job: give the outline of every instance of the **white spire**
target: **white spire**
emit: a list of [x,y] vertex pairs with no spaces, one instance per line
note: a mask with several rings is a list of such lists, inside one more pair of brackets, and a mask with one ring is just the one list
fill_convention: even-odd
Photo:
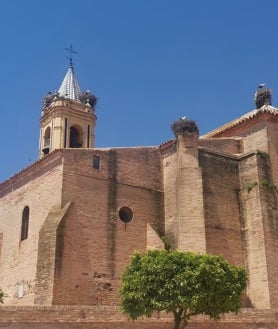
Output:
[[81,95],[81,91],[73,70],[72,62],[70,60],[70,66],[58,91],[59,96],[67,98],[74,100],[79,100],[79,98]]

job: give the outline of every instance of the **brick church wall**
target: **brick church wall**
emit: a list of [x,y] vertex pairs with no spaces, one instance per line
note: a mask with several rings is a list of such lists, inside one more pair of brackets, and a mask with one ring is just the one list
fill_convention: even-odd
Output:
[[61,209],[59,208],[52,209],[49,213],[40,229],[39,233],[38,254],[37,261],[36,282],[34,290],[35,296],[34,303],[38,305],[51,305],[52,303],[53,296],[54,274],[56,261],[57,229],[62,220],[69,210],[71,203],[70,201],[68,204]]
[[[118,302],[118,291],[122,270],[129,261],[130,256],[134,250],[145,251],[147,244],[147,223],[158,233],[163,234],[164,227],[163,198],[161,176],[161,166],[158,148],[128,148],[126,149],[88,150],[64,150],[63,204],[72,201],[71,207],[60,225],[58,232],[57,255],[53,303],[56,304],[113,305]],[[121,207],[128,207],[133,210],[134,218],[130,223],[125,223],[120,220],[118,212]],[[93,168],[93,156],[98,156],[100,160],[100,169]]]
[[264,176],[271,185],[263,187],[265,202],[266,202],[265,213],[266,214],[264,224],[266,239],[266,253],[268,268],[268,277],[270,288],[270,301],[271,307],[275,308],[278,307],[278,282],[277,278],[278,268],[278,238],[277,240],[278,232],[278,177],[278,142],[277,119],[268,122],[268,142],[269,158],[265,159],[261,159],[262,164],[265,168],[264,172]]
[[[196,219],[205,219],[205,244],[207,253],[221,254],[230,262],[247,266],[249,273],[248,292],[253,306],[260,308],[278,308],[278,285],[277,281],[278,263],[277,217],[278,205],[277,179],[278,162],[277,147],[278,142],[277,122],[261,116],[234,129],[235,138],[229,137],[230,132],[220,138],[195,140],[194,145],[185,145],[184,155],[175,142],[169,142],[161,154],[161,149],[156,147],[101,149],[68,149],[55,151],[0,185],[0,214],[1,286],[7,295],[4,305],[30,305],[34,303],[46,305],[90,305],[112,307],[119,302],[118,290],[122,271],[134,250],[144,251],[148,247],[162,246],[159,236],[170,233],[170,238],[181,245],[182,240],[175,221],[182,208],[185,216],[181,216],[181,222],[195,214]],[[222,329],[261,328],[253,321],[245,322],[244,315],[239,322],[229,320],[216,324],[203,321],[192,322],[188,328],[217,328]],[[111,321],[93,323],[98,328],[118,328],[136,328],[137,324],[125,322],[117,312]],[[22,211],[26,205],[30,207],[29,235],[27,240],[20,241]],[[121,207],[129,207],[133,212],[133,220],[127,224],[121,221],[118,214]],[[168,328],[169,323],[157,320],[141,322],[140,328]],[[29,310],[24,318],[24,310],[20,309],[22,320],[15,321],[14,326],[20,328],[28,323],[28,317],[39,317],[38,313]],[[58,316],[52,322],[50,312],[45,321],[56,329]],[[20,285],[24,286],[24,298],[18,298]],[[267,319],[262,325],[266,328],[275,328]],[[98,168],[93,166],[95,157],[100,162]],[[78,328],[79,324],[72,323],[66,328]],[[198,234],[191,235],[192,241],[198,241]],[[186,239],[187,245],[191,245],[190,239]],[[257,183],[249,190],[247,186]],[[196,178],[199,185],[196,189]]]
[[165,216],[165,228],[167,239],[169,239],[172,248],[177,249],[178,245],[179,234],[177,222],[178,212],[177,204],[178,202],[176,192],[177,170],[178,167],[177,162],[177,154],[172,150],[171,154],[167,154],[163,158],[163,166],[164,166],[163,170],[164,192]]
[[229,125],[229,128],[221,130],[217,134],[213,135],[217,138],[238,137],[245,137],[258,131],[265,128],[265,124],[268,119],[273,120],[273,115],[270,114],[266,112],[262,112],[258,111],[258,113],[252,117],[247,118],[247,117],[236,124],[232,125]]
[[[250,291],[254,306],[259,307],[277,307],[278,303],[278,286],[276,275],[278,269],[277,252],[278,254],[277,227],[276,223],[278,218],[277,197],[277,189],[278,177],[277,173],[278,167],[278,160],[277,149],[278,147],[277,118],[266,113],[262,113],[255,118],[246,122],[224,134],[225,136],[233,134],[243,137],[243,149],[245,153],[250,154],[251,158],[242,159],[240,166],[242,217],[244,221],[245,244],[247,256],[247,264],[249,268],[250,278],[249,283]],[[246,191],[246,188],[254,183],[258,184],[250,192]],[[252,159],[252,151],[254,155]]]
[[243,226],[243,231],[246,254],[246,267],[248,271],[248,283],[247,292],[252,302],[252,306],[258,308],[269,308],[269,288],[267,278],[267,267],[265,253],[265,240],[263,220],[263,201],[260,187],[261,175],[261,171],[258,165],[259,160],[255,152],[241,159],[239,166],[240,170],[240,189],[241,211]]
[[261,170],[260,181],[260,186],[259,186],[261,198],[262,208],[262,216],[263,228],[265,243],[265,253],[267,268],[267,277],[269,289],[270,304],[270,308],[278,308],[278,283],[277,279],[278,267],[278,243],[277,239],[278,233],[278,208],[278,194],[277,187],[271,183],[271,179],[269,167],[268,162],[263,159],[260,159],[259,166]]
[[268,152],[268,146],[267,133],[267,129],[264,125],[263,127],[258,127],[256,130],[244,137],[244,152],[246,153],[251,152],[255,152],[258,150],[264,152]]
[[278,186],[278,151],[277,153],[278,145],[278,131],[277,129],[278,119],[276,116],[274,121],[274,119],[270,120],[267,124],[267,136],[268,148],[267,153],[268,151],[269,155],[270,166],[273,183]]
[[207,150],[212,150],[210,151],[215,152],[216,149],[218,153],[219,152],[220,152],[232,154],[237,154],[242,153],[243,146],[242,139],[243,138],[237,137],[230,137],[224,138],[226,137],[220,138],[203,138],[201,137],[198,141],[198,143],[199,147],[204,148]]
[[188,250],[199,252],[206,252],[205,231],[203,205],[203,197],[202,174],[199,164],[198,157],[198,133],[183,132],[178,135],[176,141],[172,144],[161,148],[164,168],[163,173],[165,208],[165,227],[166,237],[168,238],[173,249]]
[[[34,288],[36,275],[36,271],[39,231],[48,213],[53,206],[59,207],[61,203],[61,193],[62,171],[61,159],[58,152],[51,156],[37,162],[11,178],[0,185],[1,194],[0,205],[0,231],[2,234],[1,259],[1,269],[0,273],[1,277],[0,285],[6,295],[5,300],[5,305],[13,304],[24,305],[29,305],[34,303]],[[27,205],[29,208],[29,230],[27,239],[21,241],[21,230],[23,211]],[[23,297],[19,298],[19,289],[23,288]]]
[[224,155],[218,154],[203,150],[199,152],[199,157],[200,165],[202,169],[203,179],[204,207],[205,219],[207,252],[214,254],[221,254],[231,263],[239,265],[244,265],[244,260],[243,245],[241,237],[241,228],[239,202],[239,198],[238,194],[239,190],[238,165],[237,161]]
[[265,112],[259,112],[250,120],[246,120],[225,131],[221,132],[218,136],[221,140],[228,137],[237,136],[242,137],[242,150],[245,155],[240,160],[240,169],[239,173],[240,183],[239,197],[240,197],[241,220],[243,224],[242,236],[244,243],[244,251],[246,255],[246,265],[249,270],[249,277],[248,290],[253,306],[258,307],[277,307],[278,303],[278,285],[277,280],[278,262],[277,258],[278,248],[277,233],[278,233],[276,224],[278,216],[277,200],[278,166],[278,159],[277,150],[278,146],[277,117]]

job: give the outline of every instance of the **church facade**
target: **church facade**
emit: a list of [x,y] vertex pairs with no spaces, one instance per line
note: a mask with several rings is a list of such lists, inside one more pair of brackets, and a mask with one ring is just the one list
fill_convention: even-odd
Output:
[[[173,249],[221,254],[231,263],[244,266],[248,271],[248,286],[244,300],[244,307],[253,311],[266,310],[273,313],[278,307],[278,137],[278,110],[271,105],[271,93],[261,85],[256,95],[256,109],[221,127],[200,137],[197,130],[192,131],[186,117],[178,120],[180,129],[175,131],[175,138],[156,147],[94,148],[95,109],[96,97],[88,91],[82,93],[76,79],[72,62],[58,91],[47,95],[44,99],[41,119],[39,160],[0,184],[0,243],[1,257],[0,286],[6,295],[3,308],[18,307],[19,312],[28,306],[30,314],[38,307],[74,307],[118,308],[119,300],[118,291],[122,272],[134,250],[144,251],[151,248],[164,248],[165,237]],[[276,319],[266,328],[277,328]],[[152,328],[168,328],[157,324]],[[213,328],[201,323],[202,328]]]

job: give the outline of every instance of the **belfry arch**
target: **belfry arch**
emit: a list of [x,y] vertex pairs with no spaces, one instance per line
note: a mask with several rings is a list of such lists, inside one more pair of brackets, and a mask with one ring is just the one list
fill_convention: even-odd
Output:
[[43,139],[43,152],[44,154],[48,154],[50,152],[51,142],[51,128],[49,126],[45,129]]
[[77,126],[78,125],[74,125],[70,127],[70,134],[69,147],[72,148],[81,148],[83,145],[83,133],[81,127]]

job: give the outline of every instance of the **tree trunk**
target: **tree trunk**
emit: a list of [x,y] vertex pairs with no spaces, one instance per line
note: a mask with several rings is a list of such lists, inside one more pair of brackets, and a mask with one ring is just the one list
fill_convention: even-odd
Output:
[[183,329],[187,326],[188,322],[187,320],[182,317],[182,312],[173,312],[174,314],[174,328],[172,329]]
[[183,329],[188,325],[188,321],[187,320],[183,318],[182,313],[183,312],[173,312],[174,314],[174,329]]
[[176,317],[175,315],[174,324],[174,328],[172,329],[180,329],[181,320],[183,320],[179,317]]

